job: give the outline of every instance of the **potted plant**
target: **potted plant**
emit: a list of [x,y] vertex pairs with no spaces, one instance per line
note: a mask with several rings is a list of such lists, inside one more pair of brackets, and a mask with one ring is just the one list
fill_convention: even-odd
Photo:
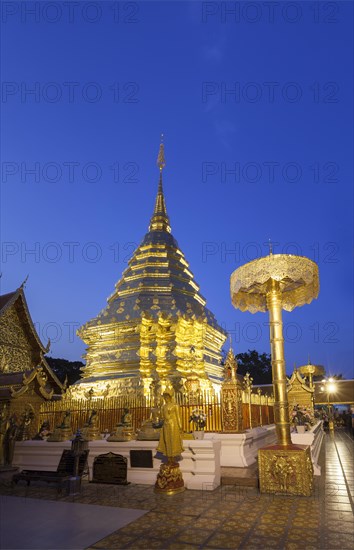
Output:
[[204,437],[204,429],[206,425],[206,422],[207,416],[202,409],[194,409],[191,414],[189,421],[194,423],[194,427],[195,427],[193,434],[195,439],[203,439]]

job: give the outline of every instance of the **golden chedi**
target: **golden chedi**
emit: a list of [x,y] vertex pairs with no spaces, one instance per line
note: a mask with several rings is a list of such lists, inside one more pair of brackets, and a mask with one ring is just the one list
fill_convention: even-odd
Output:
[[81,380],[70,391],[72,396],[83,398],[92,387],[95,397],[100,395],[111,396],[142,392],[148,397],[151,385],[154,380],[160,381],[163,390],[169,379],[177,390],[181,390],[190,377],[197,377],[202,389],[210,388],[212,384],[220,385],[223,373],[220,364],[222,346],[226,338],[226,333],[218,324],[213,314],[209,310],[185,258],[172,234],[163,191],[164,147],[161,143],[158,159],[160,176],[155,206],[148,231],[139,247],[135,251],[113,293],[108,299],[108,304],[99,315],[82,326],[77,333],[87,345],[86,363]]

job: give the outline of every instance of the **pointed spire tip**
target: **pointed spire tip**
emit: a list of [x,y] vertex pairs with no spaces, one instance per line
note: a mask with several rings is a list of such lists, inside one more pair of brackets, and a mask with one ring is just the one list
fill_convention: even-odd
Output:
[[165,160],[164,152],[163,133],[161,136],[161,140],[157,162],[160,172],[157,197],[156,198],[154,212],[150,222],[149,231],[153,230],[157,230],[171,232],[169,221],[166,208],[162,182],[162,172],[164,167],[166,163]]
[[166,164],[165,159],[164,153],[164,149],[163,134],[161,134],[161,138],[158,156],[157,160],[157,164],[159,167],[161,173]]

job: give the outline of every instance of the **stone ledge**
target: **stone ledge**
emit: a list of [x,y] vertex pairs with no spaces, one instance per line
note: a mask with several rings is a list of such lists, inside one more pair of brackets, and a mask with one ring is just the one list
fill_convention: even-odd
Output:
[[[185,440],[183,443],[185,450],[182,454],[180,466],[184,479],[187,489],[212,490],[220,485],[220,441],[206,440]],[[89,442],[89,476],[92,480],[93,461],[97,456],[110,452],[122,455],[128,460],[127,481],[134,483],[154,485],[161,462],[158,458],[153,458],[153,468],[132,468],[130,464],[130,450],[151,450],[154,457],[158,441],[109,442],[105,440]],[[56,470],[63,450],[71,448],[71,442],[49,443],[45,441],[26,441],[15,443],[14,465],[20,469],[52,470]]]

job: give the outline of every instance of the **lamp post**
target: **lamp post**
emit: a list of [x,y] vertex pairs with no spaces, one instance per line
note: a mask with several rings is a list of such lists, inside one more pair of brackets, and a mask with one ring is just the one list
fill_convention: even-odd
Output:
[[327,404],[328,410],[329,424],[329,428],[332,432],[334,430],[334,426],[333,413],[332,406],[330,402],[330,395],[336,392],[336,386],[335,381],[332,377],[327,379],[323,379],[322,382],[321,391],[326,393],[327,395]]
[[259,418],[260,426],[262,426],[262,395],[261,388],[259,388],[258,387],[257,392],[259,399]]

